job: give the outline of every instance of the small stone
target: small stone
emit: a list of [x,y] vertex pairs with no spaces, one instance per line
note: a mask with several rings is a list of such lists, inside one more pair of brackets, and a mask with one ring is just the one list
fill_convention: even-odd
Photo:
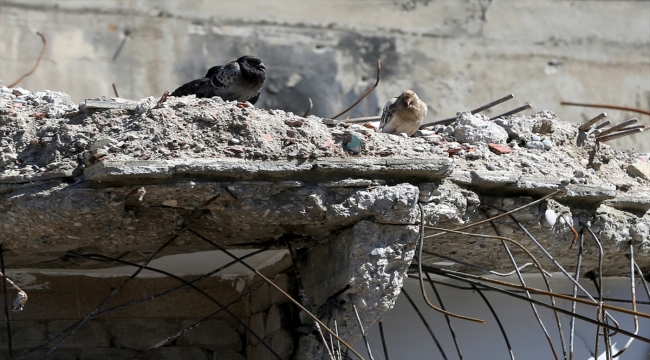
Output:
[[515,151],[507,146],[499,144],[493,143],[489,143],[488,145],[489,149],[496,153],[497,154],[504,154],[511,153]]
[[632,176],[640,177],[646,180],[650,181],[650,163],[646,162],[640,162],[640,161],[635,163],[628,166],[627,168],[627,172]]
[[557,215],[554,210],[548,209],[545,211],[544,218],[544,226],[548,227],[552,227],[556,223],[557,217]]
[[200,152],[203,151],[204,147],[205,146],[201,144],[197,144],[194,148],[195,153],[196,152]]
[[172,207],[174,207],[178,205],[178,201],[174,199],[171,199],[163,201],[162,205]]
[[492,164],[486,164],[486,166],[487,170],[492,171],[496,170],[496,167]]
[[543,144],[545,149],[548,150],[552,148],[553,147],[553,143],[547,138],[542,141],[542,145]]
[[514,232],[514,228],[508,225],[501,225],[500,224],[499,229],[503,235],[508,235],[513,233]]
[[531,149],[536,149],[541,150],[545,149],[545,148],[544,144],[540,141],[530,141],[526,143],[525,147]]
[[12,94],[16,96],[19,96],[31,94],[32,93],[28,90],[18,87],[19,88],[15,88],[12,90]]
[[242,142],[239,139],[235,138],[231,138],[229,142],[232,144],[239,144]]
[[541,137],[539,135],[533,134],[531,136],[531,140],[534,141],[541,141]]

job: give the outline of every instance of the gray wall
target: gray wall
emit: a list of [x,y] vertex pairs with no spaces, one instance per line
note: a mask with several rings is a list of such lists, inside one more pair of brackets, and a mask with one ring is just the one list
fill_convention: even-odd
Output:
[[[65,91],[76,101],[103,95],[112,96],[111,82],[116,84],[122,97],[135,98],[159,95],[203,74],[209,66],[230,61],[243,54],[258,54],[267,66],[269,79],[258,106],[303,113],[311,96],[314,102],[313,115],[330,117],[351,103],[375,81],[375,59],[382,60],[382,81],[378,89],[351,112],[351,117],[376,115],[385,101],[408,87],[416,91],[430,107],[428,121],[452,116],[459,110],[470,109],[512,92],[517,98],[491,111],[495,115],[530,101],[536,110],[551,109],[564,120],[577,122],[598,114],[601,110],[560,106],[560,100],[615,104],[650,109],[650,1],[506,1],[502,0],[428,1],[301,1],[281,0],[251,1],[65,0],[0,0],[0,76],[5,86],[30,69],[41,47],[36,31],[42,31],[48,38],[48,49],[36,73],[19,85],[35,91],[45,89]],[[650,152],[647,133],[617,140],[616,146]],[[607,111],[614,123],[637,115],[620,111]],[[127,29],[131,33],[116,58]],[[641,116],[640,121],[650,125],[650,118]]]

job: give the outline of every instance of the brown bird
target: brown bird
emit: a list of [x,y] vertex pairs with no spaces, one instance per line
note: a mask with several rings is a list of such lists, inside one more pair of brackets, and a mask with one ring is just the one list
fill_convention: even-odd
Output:
[[404,133],[409,136],[413,135],[418,129],[422,123],[428,109],[425,103],[419,99],[416,93],[411,90],[405,90],[399,97],[395,97],[389,100],[384,106],[381,118],[379,129],[384,133],[397,134]]

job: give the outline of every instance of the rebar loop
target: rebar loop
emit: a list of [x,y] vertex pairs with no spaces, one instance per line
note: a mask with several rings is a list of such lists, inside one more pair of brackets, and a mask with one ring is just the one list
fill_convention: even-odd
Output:
[[511,360],[515,360],[514,353],[506,333],[504,328],[498,316],[485,295],[483,293],[475,284],[471,284],[471,286],[481,297],[488,307],[490,311],[495,319],[499,327],[503,337],[506,343]]
[[359,358],[363,360],[364,358],[350,345],[337,335],[323,323],[320,319],[303,307],[300,303],[285,292],[278,286],[257,270],[231,253],[226,249],[219,245],[192,229],[188,229],[189,232],[210,244],[227,255],[233,258],[253,272],[274,288],[315,321],[318,322],[321,327],[331,334],[338,340],[348,349]]
[[465,320],[481,323],[485,323],[484,320],[474,318],[449,312],[439,308],[431,303],[428,298],[424,285],[422,277],[423,276],[422,267],[422,251],[424,240],[424,231],[425,225],[424,210],[421,204],[419,202],[418,204],[420,211],[421,222],[420,229],[420,235],[418,241],[417,250],[418,248],[417,257],[419,277],[419,282],[421,291],[426,304],[433,309],[441,313],[446,314],[453,317]]
[[[581,224],[590,234],[596,243],[599,249],[598,266],[598,284],[597,288],[599,300],[598,299],[597,320],[606,322],[603,306],[603,278],[602,274],[603,270],[603,259],[604,251],[600,241],[587,224]],[[607,360],[611,360],[611,346],[609,342],[609,334],[607,330],[603,328],[603,336],[606,349],[605,351]],[[595,349],[594,356],[597,357],[599,352],[600,334],[600,326],[597,325]]]
[[[531,308],[536,319],[545,336],[553,354],[556,360],[559,360],[557,352],[554,345],[553,341],[540,316],[535,305],[530,303]],[[519,281],[522,285],[526,285],[524,279],[521,273],[518,269],[517,263],[509,248],[504,240],[501,240],[501,243],[505,250],[508,256],[511,263],[515,269]],[[495,221],[489,221],[493,229],[498,236],[502,236],[501,232],[499,231],[494,222]],[[530,292],[525,292],[526,296],[530,299],[531,297]],[[545,276],[542,276],[548,285],[548,281]],[[557,319],[557,312],[554,313],[559,324],[559,319]],[[484,216],[488,217],[486,212],[484,210]],[[566,350],[564,354],[566,360]],[[553,307],[556,304],[553,302]],[[561,332],[561,326],[560,328],[560,334]],[[550,291],[550,287],[548,290]]]
[[402,287],[401,291],[405,296],[411,305],[418,315],[423,324],[426,328],[431,336],[444,360],[447,360],[447,357],[442,347],[437,338],[433,332],[427,321],[418,308],[415,303],[412,299],[408,294],[404,287]]
[[[294,272],[296,280],[299,290],[299,296],[306,309],[311,312],[313,311],[305,290],[298,268],[297,260],[289,241],[285,241],[291,258]],[[314,324],[326,349],[330,359],[334,360],[332,352],[328,346],[325,338],[319,324],[315,321]]]
[[[650,338],[646,338],[608,324],[582,315],[572,313],[571,311],[558,307],[554,307],[551,305],[535,299],[529,299],[522,295],[491,285],[486,284],[482,282],[493,283],[519,289],[525,289],[531,292],[549,296],[548,292],[543,290],[501,281],[480,277],[465,273],[461,273],[449,270],[426,266],[424,270],[432,273],[479,286],[498,292],[506,294],[512,297],[539,305],[579,319],[583,321],[603,327],[640,340],[650,344]],[[641,317],[650,318],[650,314],[639,313],[634,311],[605,304],[604,307],[624,313],[631,314],[636,314]],[[593,306],[597,306],[597,304],[577,298],[573,298],[562,294],[553,293],[553,296],[571,301],[575,300],[581,303]]]
[[[630,255],[629,253],[630,267],[631,293],[632,305],[633,310],[637,311],[636,295],[635,278],[635,270],[634,249],[633,242],[630,240],[629,245]],[[633,341],[635,339],[630,338],[624,347],[611,357],[613,358],[617,358],[627,350]],[[638,335],[639,327],[639,323],[638,318],[635,314],[634,318],[635,329],[634,333]]]
[[[578,251],[577,262],[575,272],[575,278],[576,282],[579,281],[580,271],[581,266],[582,262],[584,241],[584,229],[581,229],[579,236],[579,247]],[[570,320],[570,332],[569,359],[572,360],[574,359],[574,349],[575,327],[575,317],[572,316]],[[574,299],[577,295],[577,285],[573,283],[572,296]],[[572,301],[572,313],[575,315],[577,302]]]
[[442,231],[436,234],[430,235],[429,234],[426,238],[436,237],[444,234],[448,232],[458,231],[463,230],[496,220],[522,210],[526,208],[539,203],[558,194],[565,192],[561,190],[557,190],[527,204],[501,214],[499,214],[491,218],[468,224],[451,230],[434,227],[425,226],[425,228],[437,230]]
[[[456,349],[460,360],[464,359],[463,358],[461,350],[454,330],[450,320],[450,318],[447,314],[443,314],[449,329]],[[446,310],[440,295],[435,285],[431,279],[429,273],[425,272],[425,275],[430,284],[439,303],[442,310]]]
[[[274,351],[270,345],[261,337],[250,328],[244,321],[239,318],[216,299],[201,289],[180,277],[163,270],[147,266],[143,266],[144,269],[165,275],[180,282],[185,285],[188,286],[202,295],[219,307],[220,309],[224,311],[244,328],[248,332],[252,335],[278,359],[282,360],[282,357]],[[111,261],[134,267],[140,267],[141,265],[124,260],[116,259],[101,255],[92,255],[93,259],[97,258],[106,261]]]
[[[200,219],[205,213],[204,211],[197,208],[190,215],[190,220],[168,240],[149,256],[141,266],[130,276],[120,284],[100,302],[100,304],[96,307],[70,330],[59,343],[58,343],[45,354],[41,359],[48,356],[57,348],[61,345],[95,314],[123,287],[135,278],[154,258],[158,254],[182,235],[183,232],[189,229],[192,224]],[[52,340],[45,340],[45,341],[21,355],[17,360],[24,358],[28,354],[49,343]],[[220,192],[206,201],[206,203],[212,201],[220,196]]]
[[[564,358],[565,360],[568,359],[568,356],[566,344],[560,318],[558,313],[554,312],[555,320],[556,318],[557,325],[562,347]],[[549,254],[546,250],[519,221],[515,218],[513,214],[508,215],[517,225],[536,245],[542,249],[545,254]],[[549,281],[547,277],[543,276],[542,278],[548,291],[552,292],[551,286]],[[550,295],[551,305],[556,306],[554,297]],[[521,280],[523,286],[523,278],[522,276]],[[511,258],[514,260],[514,257]]]

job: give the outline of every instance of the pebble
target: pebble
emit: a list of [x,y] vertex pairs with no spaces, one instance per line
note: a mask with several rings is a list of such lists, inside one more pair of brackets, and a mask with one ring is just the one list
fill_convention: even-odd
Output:
[[487,170],[492,171],[496,170],[496,167],[492,164],[486,164],[486,166]]
[[167,199],[169,200],[164,200],[162,203],[162,205],[167,206],[174,207],[178,205],[178,201],[174,199]]
[[229,142],[232,144],[239,144],[242,142],[239,139],[235,138],[231,138]]
[[525,147],[531,149],[536,149],[541,150],[545,149],[545,148],[544,144],[540,141],[530,141],[526,143]]
[[542,145],[543,144],[545,149],[548,150],[552,148],[553,147],[553,143],[547,138],[542,141]]
[[13,95],[18,96],[24,95],[31,94],[31,92],[25,89],[19,87],[13,89],[12,92]]
[[545,211],[544,218],[544,226],[549,227],[553,227],[557,220],[557,215],[554,210],[548,209]]
[[539,135],[533,134],[531,136],[531,140],[534,141],[541,141],[541,137]]

